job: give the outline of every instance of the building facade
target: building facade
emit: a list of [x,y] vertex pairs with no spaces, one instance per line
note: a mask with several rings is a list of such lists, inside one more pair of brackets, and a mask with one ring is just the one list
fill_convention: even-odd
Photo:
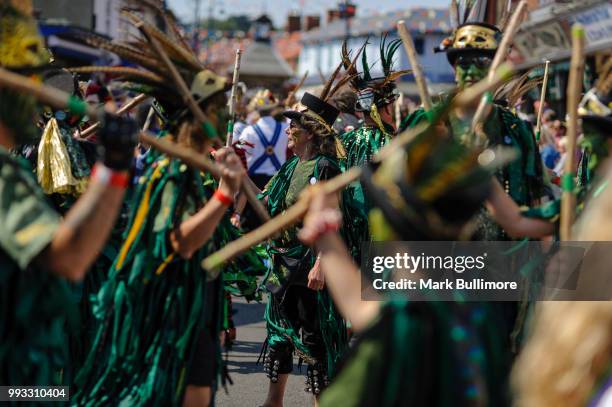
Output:
[[[382,34],[387,33],[388,41],[398,38],[396,25],[399,20],[404,20],[413,37],[420,62],[423,68],[431,93],[436,94],[447,90],[454,86],[454,73],[444,54],[436,54],[433,50],[446,37],[451,33],[448,9],[434,9],[416,8],[403,11],[388,13],[384,15],[351,19],[348,29],[349,37],[348,43],[349,49],[357,49],[367,40],[366,54],[369,64],[373,67],[372,76],[382,75],[380,63],[379,42]],[[347,35],[347,26],[345,20],[334,20],[325,26],[302,34],[303,47],[300,54],[297,75],[301,76],[308,71],[307,86],[315,86],[321,83],[321,76],[328,77],[340,62],[342,44]],[[407,75],[399,80],[399,89],[409,96],[417,96],[418,93],[413,75]],[[412,68],[402,46],[396,54],[395,70]]]

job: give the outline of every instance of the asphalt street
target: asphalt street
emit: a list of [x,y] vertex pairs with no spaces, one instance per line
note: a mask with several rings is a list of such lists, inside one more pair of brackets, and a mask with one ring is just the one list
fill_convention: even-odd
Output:
[[[235,311],[234,320],[237,330],[237,339],[228,355],[228,367],[230,376],[233,381],[233,385],[227,385],[228,395],[222,387],[216,392],[216,405],[222,407],[257,407],[262,405],[265,400],[269,381],[264,372],[262,364],[257,365],[256,362],[266,336],[265,323],[263,319],[265,304],[247,303],[243,299],[234,298],[233,306]],[[304,391],[306,367],[302,366],[301,373],[297,367],[297,359],[294,359],[294,372],[289,379],[284,401],[284,406],[297,407],[309,407],[313,405],[312,396]]]

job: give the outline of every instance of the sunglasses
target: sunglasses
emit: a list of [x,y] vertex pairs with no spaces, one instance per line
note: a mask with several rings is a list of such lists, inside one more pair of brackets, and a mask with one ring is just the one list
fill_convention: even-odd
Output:
[[469,69],[473,65],[480,69],[487,68],[491,65],[492,59],[487,56],[459,56],[456,60],[455,65],[460,67],[465,70]]

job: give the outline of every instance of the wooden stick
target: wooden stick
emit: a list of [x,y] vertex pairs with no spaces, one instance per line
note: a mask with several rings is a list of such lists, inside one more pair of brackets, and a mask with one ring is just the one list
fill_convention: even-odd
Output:
[[549,68],[550,62],[548,59],[545,64],[544,76],[543,81],[540,102],[538,112],[536,128],[536,140],[539,141],[540,139],[542,123],[542,118],[546,96],[548,80],[549,72]]
[[[21,92],[30,94],[43,103],[47,104],[58,109],[67,109],[74,99],[68,94],[62,91],[52,87],[43,85],[31,79],[4,69],[0,67],[0,87],[7,87]],[[219,178],[221,174],[219,167],[206,156],[180,146],[167,140],[158,138],[147,132],[141,132],[139,135],[139,142],[150,145],[159,151],[171,157],[180,159],[190,166],[205,171],[210,172],[215,178]],[[265,221],[269,220],[269,216],[266,210],[253,192],[255,188],[249,187],[250,191],[246,191],[247,187],[253,182],[246,178],[242,188],[248,198],[249,195],[258,205],[252,205],[254,209],[260,216]],[[92,118],[100,118],[100,112],[96,109],[88,105],[83,100],[77,100],[83,111]],[[101,112],[105,109],[100,108]]]
[[228,128],[226,140],[226,146],[230,147],[233,143],[233,134],[235,118],[236,91],[239,75],[242,50],[238,49],[236,50],[235,63],[233,73],[232,86],[230,96],[229,107],[229,111],[230,119],[228,123]]
[[[216,277],[221,270],[220,266],[229,260],[237,256],[253,246],[265,240],[271,236],[295,224],[306,214],[309,204],[307,199],[301,199],[281,214],[275,217],[269,222],[236,240],[231,242],[223,248],[204,259],[201,266],[206,269],[211,277]],[[512,71],[508,65],[502,65],[494,77],[494,81],[490,82],[486,79],[465,90],[454,98],[452,102],[453,107],[461,107],[471,104],[494,86],[499,86],[500,82],[512,76]],[[373,157],[373,161],[382,161],[410,142],[429,127],[426,122],[421,124],[396,136]],[[330,193],[338,192],[351,183],[359,179],[362,171],[361,167],[353,167],[323,184],[323,191]]]
[[575,170],[575,156],[577,135],[578,111],[578,107],[582,91],[582,85],[584,66],[584,51],[585,43],[583,26],[579,24],[575,24],[572,28],[572,52],[567,93],[567,111],[569,115],[567,136],[566,153],[566,160],[564,164],[564,173],[562,177],[562,190],[560,228],[560,237],[561,241],[567,241],[571,240],[571,229],[575,215],[576,196],[573,189]]
[[399,20],[397,24],[398,32],[405,49],[412,68],[421,100],[425,110],[430,110],[432,106],[431,98],[428,91],[425,77],[416,52],[413,40],[403,20]]
[[[513,14],[492,62],[487,78],[491,80],[497,69],[506,58],[515,35],[521,22],[521,19],[527,6],[527,0],[521,0],[517,6]],[[484,119],[487,112],[488,102],[486,97],[483,96],[474,115],[470,132],[475,133],[477,128]]]
[[[205,114],[195,100],[191,92],[183,78],[176,67],[155,36],[143,22],[132,15],[131,18],[134,24],[141,32],[149,42],[168,70],[184,101],[200,125],[205,124],[208,120]],[[217,137],[212,139],[213,143],[216,147],[221,146],[222,144],[219,138]]]
[[[185,102],[189,107],[198,122],[205,123],[207,119],[204,113],[196,102],[182,77],[168,56],[154,36],[149,31],[148,27],[141,22],[143,21],[139,21],[135,24],[143,33],[162,60],[170,72]],[[262,204],[257,198],[255,186],[252,182],[245,178],[241,188],[249,202],[262,221],[267,222],[270,218]],[[222,145],[220,139],[216,138],[212,142],[218,146]]]
[[[141,103],[149,97],[149,96],[143,94],[139,94],[129,102],[121,107],[121,108],[117,110],[116,114],[121,115],[129,111]],[[81,132],[79,136],[80,138],[84,138],[97,130],[101,124],[100,122],[96,122]]]

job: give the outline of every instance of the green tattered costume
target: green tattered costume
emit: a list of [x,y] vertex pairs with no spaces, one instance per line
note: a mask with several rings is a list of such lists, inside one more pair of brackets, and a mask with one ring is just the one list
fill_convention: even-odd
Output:
[[[298,331],[282,313],[279,307],[284,299],[279,301],[291,286],[306,287],[308,273],[314,264],[316,256],[311,249],[301,243],[297,237],[298,225],[287,230],[271,243],[269,252],[273,260],[273,267],[267,279],[268,286],[273,293],[270,297],[265,314],[268,335],[267,342],[271,349],[287,346],[294,347],[297,354],[309,364],[326,362],[327,366],[326,370],[331,376],[335,365],[346,348],[347,340],[345,322],[338,313],[327,290],[317,291],[318,314],[320,331],[324,344],[306,345],[300,336]],[[271,216],[277,216],[296,202],[302,189],[321,180],[329,179],[340,173],[339,165],[334,159],[320,155],[308,161],[302,161],[296,156],[286,161],[275,176],[270,180],[263,194],[268,197],[267,207]],[[316,360],[319,356],[320,348],[324,348],[326,361]]]
[[[124,403],[128,405],[176,405],[181,403],[197,339],[204,329],[217,341],[221,328],[224,297],[220,291],[221,281],[207,282],[207,276],[200,264],[206,254],[217,249],[236,235],[227,219],[221,222],[212,238],[188,260],[183,260],[172,251],[168,235],[180,222],[196,212],[213,193],[216,184],[177,160],[170,160],[163,156],[150,155],[149,165],[133,197],[130,218],[123,245],[109,272],[108,278],[93,301],[93,313],[97,321],[92,347],[84,365],[77,375],[75,401],[84,405],[104,405]],[[263,266],[254,253],[250,252],[230,270],[232,282],[250,298],[255,295],[255,274],[262,272]],[[216,342],[216,359],[209,362],[220,368],[220,347]],[[244,267],[250,261],[252,266]]]
[[60,370],[66,365],[68,358],[66,346],[66,328],[68,323],[74,324],[76,316],[68,285],[65,281],[52,274],[34,260],[50,243],[60,222],[59,216],[47,200],[33,176],[31,167],[25,160],[11,156],[4,148],[0,147],[0,227],[0,380],[3,385],[56,385],[61,383]]
[[499,330],[503,323],[496,312],[492,312],[488,304],[462,304],[443,302],[422,302],[412,303],[394,300],[384,304],[378,317],[360,336],[347,355],[346,359],[333,383],[321,396],[320,403],[322,407],[342,406],[351,407],[381,406],[385,407],[422,406],[442,407],[475,405],[504,406],[510,405],[505,379],[511,363],[505,344],[500,339]]
[[[353,258],[359,265],[361,261],[361,244],[370,240],[370,236],[368,224],[368,214],[372,205],[365,195],[360,181],[355,181],[345,189],[344,194],[348,197],[345,201],[347,208],[343,221],[345,225],[345,236]],[[389,142],[390,136],[379,129],[369,126],[363,126],[355,130],[342,134],[340,138],[347,156],[341,162],[343,170],[369,163],[378,151]]]
[[[531,208],[524,212],[525,216],[535,217],[547,219],[554,219],[556,215],[555,210],[559,204],[553,202],[538,208],[532,208],[544,194],[544,187],[542,163],[534,136],[530,125],[519,118],[509,110],[494,104],[491,113],[484,124],[484,132],[489,139],[489,146],[501,146],[513,148],[518,154],[517,159],[509,163],[494,174],[506,192],[519,206]],[[523,334],[524,323],[528,310],[529,304],[525,302],[518,305],[514,303],[501,303],[496,305],[499,312],[505,315],[506,321],[506,329],[510,341],[509,345],[516,347]],[[476,229],[472,240],[485,241],[501,241],[510,240],[503,229],[497,224],[484,206],[476,215]],[[401,129],[412,128],[424,120],[429,120],[429,114],[422,109],[418,109],[402,121]],[[449,123],[454,135],[468,134],[470,122],[464,123],[451,116]],[[525,268],[524,273],[530,272]]]

